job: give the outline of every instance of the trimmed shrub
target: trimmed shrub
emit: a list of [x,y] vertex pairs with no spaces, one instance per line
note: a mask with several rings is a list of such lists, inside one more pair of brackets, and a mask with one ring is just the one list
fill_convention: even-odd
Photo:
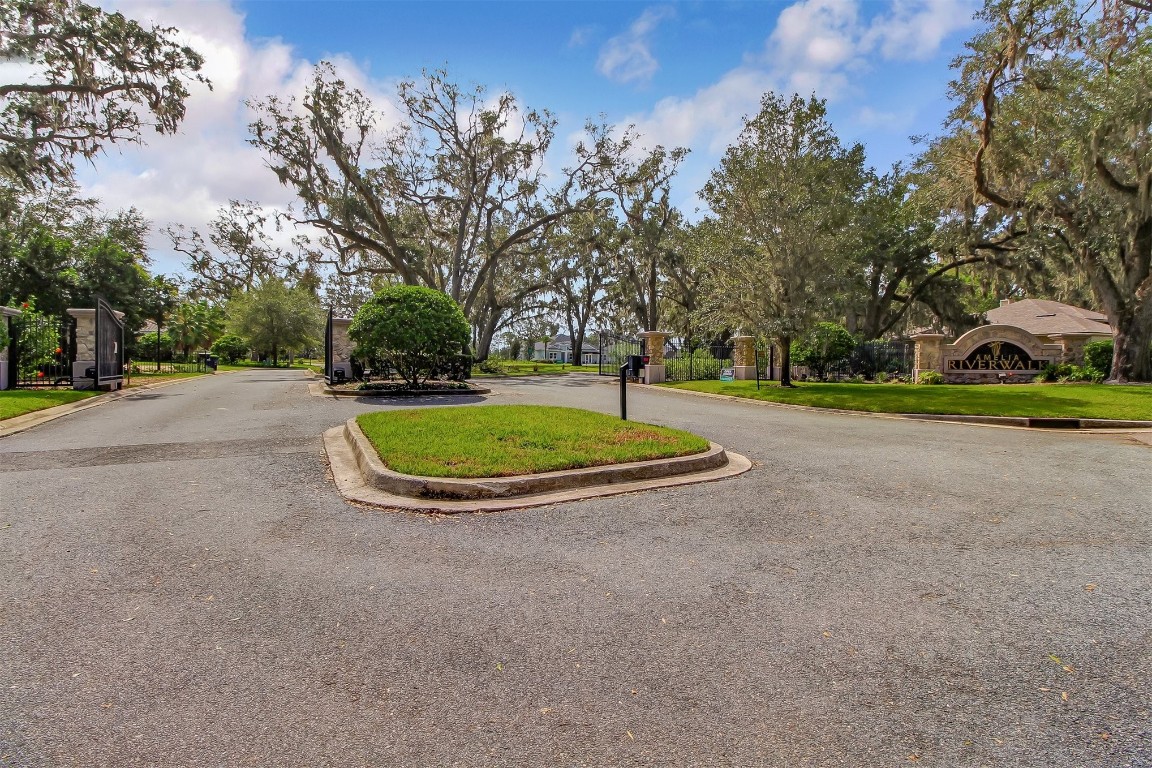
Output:
[[1094,369],[1107,377],[1111,370],[1114,349],[1112,340],[1098,340],[1086,343],[1084,347],[1084,358],[1085,366]]
[[360,308],[349,328],[349,337],[357,345],[356,356],[362,359],[379,359],[391,366],[409,386],[417,387],[429,378],[446,373],[455,379],[456,372],[468,368],[459,357],[470,338],[470,327],[459,306],[443,293],[419,286],[392,285],[378,292]]
[[248,355],[250,348],[247,341],[243,338],[235,334],[227,334],[217,339],[209,351],[214,355],[218,355],[226,364],[232,364]]
[[944,379],[942,374],[940,372],[932,370],[928,370],[920,372],[918,379],[919,384],[931,385],[942,384]]
[[849,356],[856,347],[857,340],[847,329],[836,323],[820,322],[798,342],[792,347],[791,360],[793,365],[802,365],[808,367],[816,379],[823,379],[829,366]]

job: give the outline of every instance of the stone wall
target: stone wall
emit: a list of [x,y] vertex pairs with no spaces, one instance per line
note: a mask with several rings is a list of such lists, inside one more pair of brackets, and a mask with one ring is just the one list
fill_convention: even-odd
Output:
[[[993,383],[1030,381],[1041,372],[1044,366],[1061,362],[1064,352],[1062,345],[1047,343],[1043,339],[1014,326],[1002,325],[985,325],[968,332],[951,343],[946,343],[943,334],[920,334],[912,338],[916,342],[915,369],[916,380],[924,371],[936,371],[942,374],[946,383]],[[1000,344],[1018,348],[1030,359],[1020,358],[1014,366],[1011,360],[999,358],[993,355],[977,355],[981,360],[971,360],[972,356],[985,344],[997,350]]]

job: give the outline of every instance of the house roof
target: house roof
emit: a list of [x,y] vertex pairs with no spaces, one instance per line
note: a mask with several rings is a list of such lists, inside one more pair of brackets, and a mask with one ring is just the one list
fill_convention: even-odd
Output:
[[986,312],[985,317],[989,323],[1015,326],[1036,335],[1075,333],[1088,333],[1111,336],[1113,332],[1104,314],[1050,300],[1034,299],[1024,299],[1017,301],[1002,301],[1000,306]]

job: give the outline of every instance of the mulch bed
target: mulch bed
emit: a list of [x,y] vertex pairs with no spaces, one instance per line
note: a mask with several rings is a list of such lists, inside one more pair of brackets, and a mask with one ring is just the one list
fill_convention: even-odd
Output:
[[428,381],[417,388],[410,388],[404,381],[375,381],[366,383],[353,382],[336,385],[327,385],[327,393],[345,396],[371,397],[376,396],[414,396],[486,394],[491,390],[470,384],[451,381]]

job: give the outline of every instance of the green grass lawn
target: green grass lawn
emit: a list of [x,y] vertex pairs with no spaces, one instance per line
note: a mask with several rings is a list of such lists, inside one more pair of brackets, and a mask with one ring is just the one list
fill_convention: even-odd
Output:
[[18,390],[0,391],[0,420],[7,419],[40,410],[85,399],[94,396],[96,392],[69,390]]
[[602,414],[571,408],[517,405],[453,407],[376,412],[356,417],[360,426],[388,467],[400,473],[438,477],[473,478],[509,476],[687,455],[707,450],[709,441],[686,432],[629,421]]
[[583,366],[567,364],[521,361],[490,360],[503,371],[499,373],[484,373],[478,366],[474,366],[472,372],[472,378],[479,378],[505,376],[524,376],[578,372],[598,373],[598,366]]
[[664,386],[798,405],[882,413],[921,413],[926,414],[1085,418],[1132,420],[1152,420],[1152,387],[1080,384],[944,385],[813,383],[798,383],[794,389],[784,389],[773,383],[762,383],[758,392],[754,381],[720,382],[716,380],[669,384]]

